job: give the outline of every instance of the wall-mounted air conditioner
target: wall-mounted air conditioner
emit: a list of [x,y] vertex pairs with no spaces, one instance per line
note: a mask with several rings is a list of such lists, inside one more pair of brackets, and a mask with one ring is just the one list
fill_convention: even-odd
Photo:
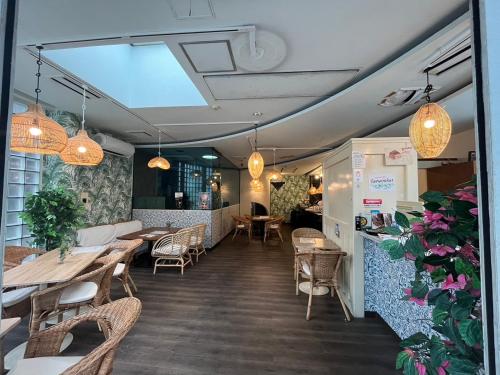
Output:
[[98,133],[92,137],[103,149],[106,152],[121,156],[130,157],[135,153],[135,147],[131,144],[101,133]]

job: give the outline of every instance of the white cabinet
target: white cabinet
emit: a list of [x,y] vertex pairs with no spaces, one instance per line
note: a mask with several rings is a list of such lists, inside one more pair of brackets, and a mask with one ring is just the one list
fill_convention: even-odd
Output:
[[382,212],[394,212],[397,201],[418,201],[418,182],[417,155],[408,137],[372,138],[352,139],[333,151],[323,163],[323,184],[324,188],[323,199],[323,230],[327,237],[336,242],[348,255],[344,262],[341,279],[343,293],[347,304],[355,317],[362,317],[364,313],[364,255],[361,241],[355,230],[355,216],[371,211],[369,205],[375,203],[379,207],[372,207]]

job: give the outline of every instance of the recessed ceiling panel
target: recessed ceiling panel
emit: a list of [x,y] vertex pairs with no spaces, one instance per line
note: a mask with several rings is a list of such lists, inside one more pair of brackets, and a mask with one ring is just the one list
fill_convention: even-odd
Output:
[[245,99],[268,98],[309,97],[322,97],[328,95],[348,82],[357,74],[358,70],[353,69],[349,70],[310,71],[292,72],[266,73],[232,74],[203,76],[215,99],[220,100]]
[[196,73],[205,73],[228,72],[236,70],[234,60],[229,41],[225,40],[221,40],[219,41],[205,41],[185,43],[180,43],[180,45]]

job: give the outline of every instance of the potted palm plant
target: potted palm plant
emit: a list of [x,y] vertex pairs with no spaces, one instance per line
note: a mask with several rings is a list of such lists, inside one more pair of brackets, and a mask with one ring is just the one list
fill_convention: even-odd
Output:
[[28,197],[25,203],[25,211],[19,215],[28,226],[34,237],[34,244],[39,247],[45,248],[47,251],[59,248],[67,249],[75,237],[76,230],[82,226],[85,212],[85,208],[78,198],[75,192],[61,188],[46,188]]

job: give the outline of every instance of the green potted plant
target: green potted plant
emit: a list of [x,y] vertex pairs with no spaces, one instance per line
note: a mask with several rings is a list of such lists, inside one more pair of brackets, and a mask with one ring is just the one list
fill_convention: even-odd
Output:
[[427,305],[432,307],[432,321],[429,322],[436,333],[430,337],[422,333],[416,333],[401,342],[402,351],[398,354],[396,367],[403,370],[405,375],[457,375],[484,374],[480,279],[480,268],[477,193],[475,183],[471,182],[450,193],[428,192],[422,195],[425,209],[423,214],[415,212],[410,220],[404,214],[396,213],[396,221],[400,228],[390,228],[389,233],[400,238],[384,241],[381,245],[389,254],[392,259],[405,259],[415,263],[415,278],[410,287],[404,290],[404,299],[422,306]]
[[67,247],[69,242],[68,239],[74,238],[77,229],[83,225],[83,221],[85,210],[83,205],[73,191],[60,188],[47,188],[29,196],[26,200],[24,212],[19,215],[28,226],[32,233],[34,238],[34,244],[47,250],[52,250],[61,246]]

